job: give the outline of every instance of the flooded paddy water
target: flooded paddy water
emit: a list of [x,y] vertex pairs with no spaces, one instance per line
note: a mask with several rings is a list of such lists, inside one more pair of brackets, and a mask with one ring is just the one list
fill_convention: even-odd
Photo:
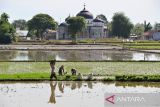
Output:
[[140,60],[153,61],[160,61],[160,54],[156,53],[139,52],[133,51],[115,50],[62,50],[64,51],[60,50],[55,51],[47,50],[33,50],[35,51],[27,50],[0,50],[0,61],[47,61],[51,59],[55,59],[59,61],[94,61],[111,60],[129,60],[136,61]]
[[[56,81],[48,82],[50,81],[39,82],[35,82],[0,82],[0,107],[58,107],[65,107],[63,106],[70,107],[104,107],[104,97],[105,93],[160,93],[160,84],[157,82],[105,82],[93,81],[95,82],[88,81],[84,82],[84,81],[75,82],[71,81]],[[0,50],[0,61],[43,61],[47,61],[51,59],[55,59],[59,61],[92,61],[115,60],[126,60],[137,61],[141,60],[152,61],[160,61],[160,54],[131,51],[117,50],[62,50],[64,51],[58,50],[54,51],[48,50],[9,50]],[[31,69],[29,64],[34,64],[32,63],[26,64],[19,62],[20,66],[17,63],[17,68],[14,63],[1,70],[4,70],[7,74],[7,67],[11,66],[8,72],[14,71],[18,72],[18,71],[22,72],[21,67],[29,71],[36,71],[36,69],[30,70]],[[49,66],[43,65],[48,68],[40,69],[40,70],[49,72]],[[135,72],[136,67],[132,70],[132,68],[128,69],[125,64],[125,68],[129,70]],[[116,68],[119,70],[120,67],[107,65],[111,68]],[[102,64],[98,66],[101,68],[106,64]],[[30,69],[26,69],[27,66]],[[142,68],[142,66],[139,67]],[[66,63],[69,64],[71,63]],[[114,70],[115,73],[115,69]]]
[[59,82],[54,81],[50,82],[1,82],[0,85],[0,107],[60,107],[64,106],[69,107],[104,107],[104,95],[106,92],[111,93],[160,93],[160,85],[159,83],[149,82],[101,82],[90,82],[92,81],[84,82],[81,81],[77,82],[71,82],[67,81]]

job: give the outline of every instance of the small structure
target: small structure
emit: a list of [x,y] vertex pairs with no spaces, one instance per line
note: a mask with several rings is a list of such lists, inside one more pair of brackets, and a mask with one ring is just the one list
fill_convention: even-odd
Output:
[[131,34],[129,38],[129,41],[132,41],[140,39],[140,36],[138,36],[135,34]]
[[153,40],[153,35],[154,31],[152,30],[150,31],[144,32],[142,39],[145,40]]
[[153,33],[153,40],[158,40],[156,41],[160,40],[160,31]]
[[29,30],[24,30],[16,29],[16,34],[19,38],[21,40],[30,40],[30,37],[27,37],[28,31]]
[[158,23],[157,25],[156,23],[155,30],[151,30],[146,32],[144,32],[143,36],[143,40],[157,40],[155,41],[160,40],[160,23]]
[[54,30],[47,29],[43,34],[44,38],[47,40],[54,40],[58,39],[57,32],[58,31]]
[[64,39],[69,39],[71,38],[67,35],[69,35],[68,30],[68,25],[65,21],[63,24],[62,22],[59,26],[58,31],[58,39],[61,39],[59,40]]

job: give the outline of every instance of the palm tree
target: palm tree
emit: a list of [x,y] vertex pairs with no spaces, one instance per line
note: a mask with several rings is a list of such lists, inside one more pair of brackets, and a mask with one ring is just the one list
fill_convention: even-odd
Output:
[[152,29],[152,27],[149,21],[149,23],[146,23],[146,20],[144,23],[144,32],[146,32]]
[[6,21],[7,23],[9,16],[7,13],[3,13],[2,15],[1,13],[1,19],[2,21]]

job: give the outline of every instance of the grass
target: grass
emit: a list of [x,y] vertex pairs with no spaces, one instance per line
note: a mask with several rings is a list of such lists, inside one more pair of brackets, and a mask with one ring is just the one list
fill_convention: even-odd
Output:
[[[121,81],[160,81],[160,66],[159,68],[160,62],[57,62],[55,71],[57,72],[59,67],[64,64],[65,72],[68,72],[67,76],[59,77],[58,75],[58,80],[76,80],[76,78],[75,76],[71,76],[70,72],[71,68],[73,68],[78,69],[76,70],[84,75],[88,75],[89,73],[93,73],[95,78],[93,80],[115,81],[113,80]],[[49,80],[50,72],[50,67],[48,62],[0,62],[0,80]]]
[[149,50],[150,49],[157,50],[155,49],[159,50],[160,48],[160,43],[158,42],[134,42],[132,43],[124,43],[124,45],[123,46],[127,48],[136,49],[144,49]]
[[115,79],[118,81],[148,81],[159,82],[160,80],[160,75],[122,75],[118,76],[115,76]]
[[[65,72],[69,72],[67,73],[70,74],[70,70],[73,68],[77,69],[77,71],[83,74],[87,74],[92,73],[96,75],[122,75],[126,74],[131,75],[153,75],[160,74],[160,66],[159,68],[160,62],[58,62],[57,61],[55,70],[57,73],[59,67],[62,65],[64,65]],[[9,74],[26,73],[50,73],[50,67],[48,62],[0,62],[0,74]]]
[[[0,79],[1,81],[10,80],[32,80],[34,81],[39,80],[37,81],[44,80],[50,80],[50,74],[48,73],[19,73],[15,74],[2,74],[0,75]],[[64,81],[69,80],[75,81],[77,78],[77,76],[72,76],[68,75],[60,76],[57,75],[57,80],[61,81],[66,80]]]
[[36,44],[51,45],[49,44],[59,45],[64,44],[65,45],[69,45],[81,43],[88,44],[93,44],[95,40],[96,43],[122,43],[123,42],[122,39],[112,38],[100,38],[98,39],[87,39],[77,40],[77,43],[73,43],[72,40],[49,40],[39,41],[29,40],[31,41],[26,40],[22,40],[18,42],[12,43],[15,44],[34,44],[32,45]]
[[[81,80],[89,81],[131,81],[136,82],[134,81],[139,82],[145,81],[156,82],[160,82],[160,75],[117,75],[113,76],[109,75],[111,76],[103,76],[101,77],[100,75],[100,78],[96,76],[92,77],[94,78],[90,80],[88,80],[86,77]],[[50,80],[49,76],[51,75],[48,73],[18,73],[16,74],[1,74],[0,77],[0,81],[33,81]],[[82,81],[77,79],[77,76],[73,76],[66,74],[68,75],[58,76],[57,74],[57,81]]]
[[151,50],[160,50],[160,46],[127,46],[127,48],[136,49]]
[[112,38],[99,38],[95,39],[89,39],[77,40],[78,43],[88,43],[93,44],[94,42],[97,43],[122,43],[123,42],[122,39]]

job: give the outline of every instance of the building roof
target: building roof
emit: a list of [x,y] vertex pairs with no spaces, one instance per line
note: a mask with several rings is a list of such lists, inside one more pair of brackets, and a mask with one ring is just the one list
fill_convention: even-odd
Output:
[[65,20],[66,23],[70,17],[71,19],[70,14]]
[[28,33],[28,30],[16,30],[16,32],[19,36],[23,36],[26,37]]
[[98,18],[96,18],[92,21],[95,22],[100,22],[104,23],[104,21]]
[[144,32],[143,36],[152,36],[154,32],[155,34],[155,31],[153,30],[150,31]]
[[64,22],[62,23],[58,26],[67,27],[68,25],[68,24]]
[[84,6],[84,9],[77,14],[77,16],[81,16],[85,18],[86,19],[93,19],[93,17],[92,13],[91,13],[87,10],[86,10]]

